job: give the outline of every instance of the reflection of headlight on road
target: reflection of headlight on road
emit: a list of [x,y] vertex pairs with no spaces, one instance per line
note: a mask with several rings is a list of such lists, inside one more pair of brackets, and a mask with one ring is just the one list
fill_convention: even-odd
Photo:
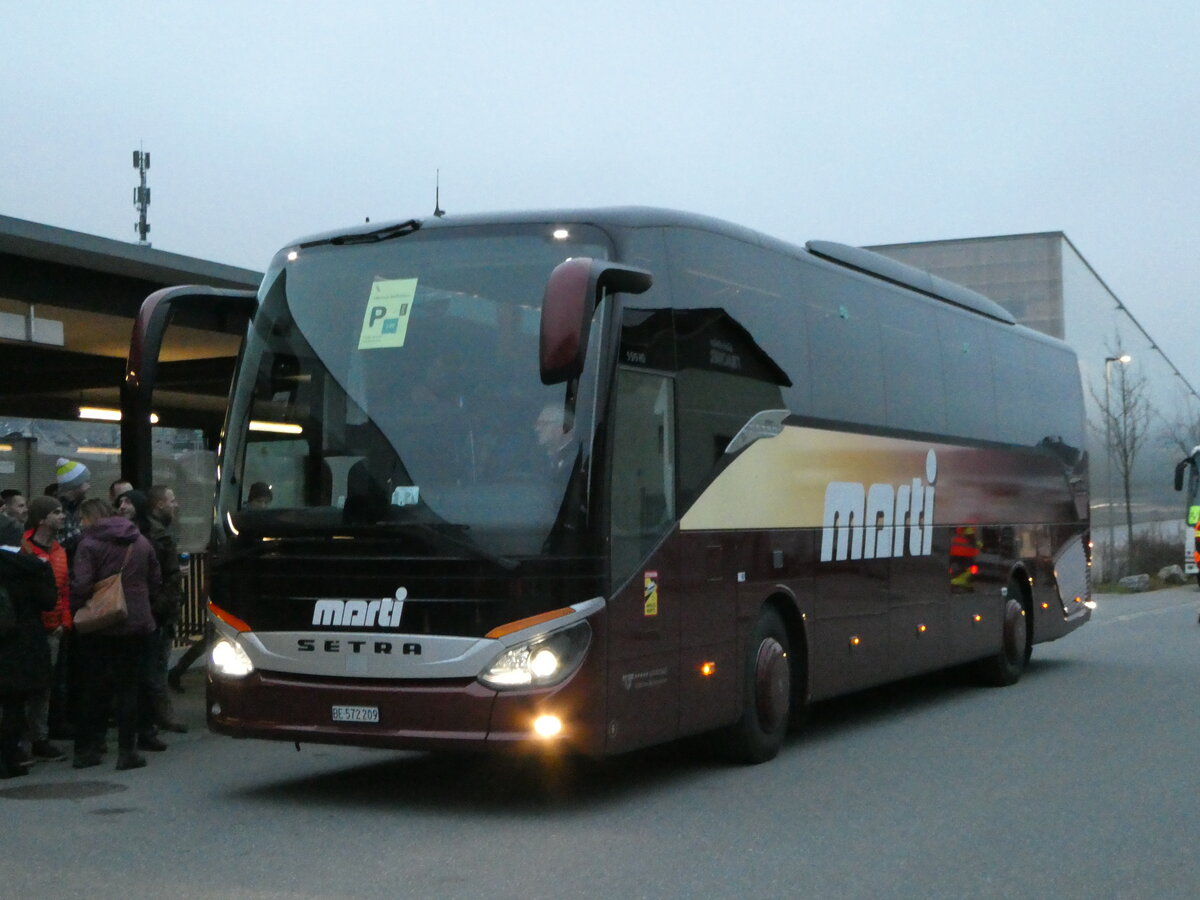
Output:
[[253,671],[253,664],[241,646],[227,639],[222,638],[215,643],[210,654],[211,665],[215,674],[230,677],[244,677]]
[[490,687],[501,689],[509,688],[549,686],[562,681],[574,671],[582,661],[590,642],[591,630],[587,622],[581,622],[570,627],[517,645],[502,652],[479,677],[480,681]]

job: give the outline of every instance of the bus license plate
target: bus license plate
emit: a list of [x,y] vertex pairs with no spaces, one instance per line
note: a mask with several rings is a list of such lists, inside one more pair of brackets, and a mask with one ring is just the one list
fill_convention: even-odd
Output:
[[347,706],[333,705],[332,710],[332,721],[337,722],[356,722],[379,723],[379,707],[367,706]]

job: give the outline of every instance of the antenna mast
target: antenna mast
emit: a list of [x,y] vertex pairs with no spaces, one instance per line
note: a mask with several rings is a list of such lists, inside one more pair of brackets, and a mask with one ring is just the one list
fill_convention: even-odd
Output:
[[150,167],[150,155],[149,151],[135,150],[133,154],[133,167],[139,170],[140,176],[140,186],[134,189],[134,205],[139,211],[139,220],[135,225],[135,230],[139,235],[139,245],[150,247],[147,237],[151,227],[147,220],[148,208],[150,201],[150,189],[147,185],[147,171]]
[[440,169],[436,169],[435,188],[435,209],[433,213],[434,217],[440,218],[445,216],[446,212],[440,207]]

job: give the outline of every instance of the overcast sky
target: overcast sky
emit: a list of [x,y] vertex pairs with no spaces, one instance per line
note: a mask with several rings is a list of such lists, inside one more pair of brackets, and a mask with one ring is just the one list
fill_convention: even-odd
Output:
[[1200,134],[1200,3],[1108,0],[692,2],[473,0],[362,2],[0,2],[0,214],[134,242],[132,149],[151,151],[151,240],[156,248],[260,270],[292,238],[342,225],[427,215],[433,210],[435,171],[441,169],[441,204],[450,214],[507,209],[638,204],[712,214],[797,243],[816,237],[859,245],[1062,230],[1192,382],[1200,387],[1196,286],[1200,278]]

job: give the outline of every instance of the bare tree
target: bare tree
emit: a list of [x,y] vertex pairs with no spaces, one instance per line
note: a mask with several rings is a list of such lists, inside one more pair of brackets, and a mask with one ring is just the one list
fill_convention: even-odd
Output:
[[1168,420],[1165,415],[1161,417],[1162,427],[1160,435],[1164,445],[1178,451],[1181,457],[1189,456],[1194,448],[1200,445],[1200,412],[1194,395],[1189,393],[1180,399],[1174,418]]
[[1147,379],[1136,367],[1136,361],[1127,361],[1118,335],[1109,347],[1109,357],[1106,362],[1105,380],[1100,389],[1104,393],[1099,395],[1095,386],[1090,386],[1091,393],[1101,411],[1100,439],[1106,443],[1109,464],[1120,477],[1123,498],[1127,536],[1126,548],[1132,551],[1133,543],[1132,485],[1135,462],[1149,434],[1153,411],[1149,400]]

